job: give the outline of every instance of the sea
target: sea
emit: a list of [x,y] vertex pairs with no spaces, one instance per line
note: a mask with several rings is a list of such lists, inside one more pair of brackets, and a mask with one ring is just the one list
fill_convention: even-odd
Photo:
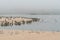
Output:
[[2,26],[4,27],[0,26],[0,30],[26,30],[39,31],[55,31],[60,32],[60,15],[0,15],[3,16],[9,16],[7,17],[11,16],[15,17],[14,16],[26,17],[31,18],[39,18],[41,20],[38,22],[34,22],[30,24],[26,24],[18,26],[13,25],[15,26]]

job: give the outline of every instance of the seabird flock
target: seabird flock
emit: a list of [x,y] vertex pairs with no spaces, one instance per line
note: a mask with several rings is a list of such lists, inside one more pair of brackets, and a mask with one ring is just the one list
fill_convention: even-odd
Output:
[[20,26],[22,24],[29,24],[33,22],[36,22],[40,20],[39,18],[34,18],[22,17],[15,17],[9,16],[11,17],[6,17],[2,16],[1,18],[0,16],[0,26],[8,26],[19,25]]

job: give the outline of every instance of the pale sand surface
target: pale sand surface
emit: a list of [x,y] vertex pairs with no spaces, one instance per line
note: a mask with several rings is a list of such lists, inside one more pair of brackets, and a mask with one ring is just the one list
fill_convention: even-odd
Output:
[[49,32],[45,31],[47,32],[43,31],[45,32],[41,31],[36,32],[38,31],[30,31],[18,30],[0,30],[0,40],[60,40],[60,32]]

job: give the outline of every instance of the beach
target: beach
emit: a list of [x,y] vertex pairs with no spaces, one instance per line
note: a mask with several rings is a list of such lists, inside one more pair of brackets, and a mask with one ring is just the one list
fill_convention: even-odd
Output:
[[[40,15],[39,16],[37,15],[37,16],[33,16],[33,18],[37,18],[40,17],[41,18],[39,22],[34,23],[30,24],[33,21],[33,22],[37,20],[32,20],[31,18],[25,18],[26,17],[22,18],[22,17],[14,17],[14,18],[13,17],[2,17],[2,18],[0,18],[0,25],[2,23],[4,24],[2,26],[0,26],[0,40],[60,40],[60,27],[59,26],[60,26],[60,16],[50,16],[48,15],[48,16],[40,16]],[[20,25],[20,23],[23,24],[25,22],[25,25]],[[28,25],[26,25],[28,21],[29,23]],[[41,21],[42,19],[43,21]],[[17,23],[16,25],[15,23]],[[14,24],[13,26],[12,24]],[[5,25],[8,24],[8,25]],[[19,25],[17,26],[17,25]],[[29,16],[28,17],[29,17]],[[32,17],[32,16],[31,16]],[[12,25],[12,26],[11,25]],[[38,25],[38,26],[37,26]]]
[[0,40],[60,40],[60,32],[55,32],[43,31],[36,31],[24,30],[0,30]]

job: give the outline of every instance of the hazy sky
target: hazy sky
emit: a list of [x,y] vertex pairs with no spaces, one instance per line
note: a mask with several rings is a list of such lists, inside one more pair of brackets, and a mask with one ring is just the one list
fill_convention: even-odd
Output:
[[43,10],[48,9],[52,10],[53,9],[60,9],[60,0],[0,0],[0,14],[3,13],[21,13],[25,12],[28,13],[26,12],[38,11],[39,13],[39,10]]

